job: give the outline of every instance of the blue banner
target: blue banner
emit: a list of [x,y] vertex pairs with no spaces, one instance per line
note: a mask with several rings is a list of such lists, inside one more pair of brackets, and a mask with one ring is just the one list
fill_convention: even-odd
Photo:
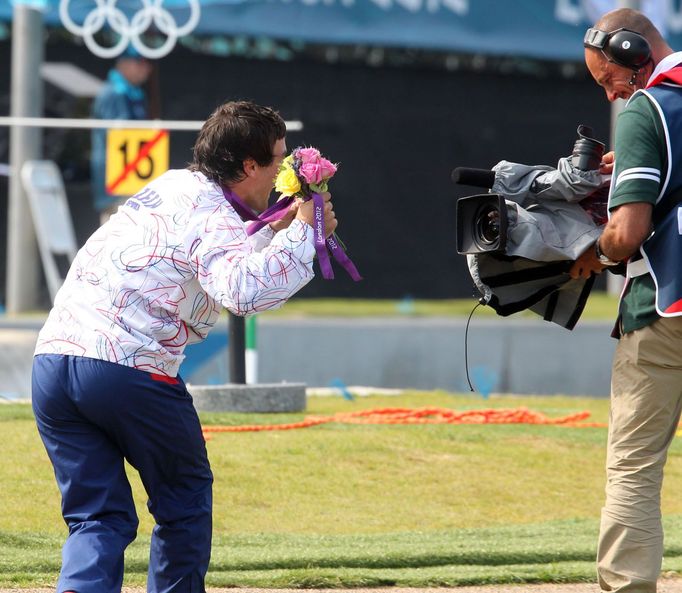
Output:
[[[193,31],[194,35],[245,35],[306,42],[337,44],[353,44],[499,55],[513,55],[555,60],[583,60],[582,40],[585,29],[602,13],[616,6],[615,0],[201,0],[199,21]],[[676,50],[682,48],[682,9],[679,1],[643,0],[643,9],[662,30]],[[100,22],[92,13],[98,5],[95,0],[61,0],[67,3],[69,19],[78,24],[88,22],[92,26]],[[180,29],[191,18],[189,0],[149,0],[147,4],[160,4]],[[116,17],[108,20],[121,22],[123,13],[132,27],[143,5],[142,0],[99,0],[99,6],[109,5],[117,8]],[[45,22],[53,27],[61,24],[58,0],[14,0],[31,5],[44,5]],[[12,20],[13,1],[0,0],[0,19],[8,22]],[[162,30],[169,25],[167,15],[156,26]],[[108,26],[105,18],[102,26]]]

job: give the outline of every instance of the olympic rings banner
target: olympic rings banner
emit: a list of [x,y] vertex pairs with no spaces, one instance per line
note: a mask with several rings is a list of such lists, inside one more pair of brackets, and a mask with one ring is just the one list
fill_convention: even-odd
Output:
[[[199,0],[186,0],[190,15],[183,24],[179,25],[175,17],[164,5],[164,0],[143,0],[130,18],[117,4],[117,0],[96,0],[79,25],[71,15],[71,8],[79,4],[78,0],[59,0],[59,18],[64,27],[76,36],[82,37],[87,47],[96,55],[102,58],[113,58],[119,56],[131,45],[138,54],[150,59],[160,58],[168,54],[175,45],[179,37],[190,34],[199,22],[200,12]],[[109,47],[103,47],[94,36],[108,26],[119,40]],[[158,46],[152,47],[144,43],[142,35],[152,27],[166,39]],[[84,2],[80,2],[81,10]]]
[[[583,55],[582,41],[584,30],[601,14],[615,7],[617,0],[0,0],[0,20],[12,21],[13,1],[42,7],[47,25],[63,27],[83,39],[92,52],[104,58],[113,58],[131,46],[140,54],[152,58],[162,57],[172,49],[179,37],[190,34],[200,36],[239,35],[328,44],[354,44],[438,50],[495,55],[518,55],[545,59],[580,61]],[[682,49],[682,2],[668,0],[642,0],[642,8],[666,35],[673,48]],[[105,47],[96,41],[102,31],[112,31],[113,45]],[[153,45],[145,44],[145,33],[151,29],[165,40]]]

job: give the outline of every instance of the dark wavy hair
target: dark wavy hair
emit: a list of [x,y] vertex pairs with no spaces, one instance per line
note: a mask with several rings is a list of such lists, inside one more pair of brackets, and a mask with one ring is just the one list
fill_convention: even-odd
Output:
[[270,108],[261,106],[249,101],[234,101],[225,103],[216,109],[202,126],[193,149],[193,162],[188,166],[190,170],[199,171],[215,182],[225,185],[241,181],[244,177],[243,164],[246,159],[250,158],[263,167],[270,165],[274,157],[272,149],[276,141],[285,137],[286,129],[285,122],[277,112]]

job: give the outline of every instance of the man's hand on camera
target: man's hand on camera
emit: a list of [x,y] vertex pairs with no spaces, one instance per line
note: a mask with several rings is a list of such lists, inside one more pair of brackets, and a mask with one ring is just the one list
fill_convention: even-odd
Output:
[[294,200],[288,210],[286,215],[281,219],[270,223],[270,227],[274,232],[278,232],[283,229],[287,228],[294,219],[298,211],[299,207],[299,200]]
[[574,263],[569,272],[571,277],[575,279],[580,278],[588,279],[594,273],[601,273],[607,266],[603,264],[598,260],[594,246],[590,246]]
[[[324,220],[325,236],[328,237],[332,234],[338,225],[331,200],[331,194],[327,192],[319,194],[324,198]],[[315,224],[314,215],[314,207],[313,200],[309,200],[304,202],[300,202],[296,218],[305,222],[314,228]]]
[[615,155],[614,150],[604,154],[601,161],[599,171],[602,174],[607,175],[612,173],[614,165]]

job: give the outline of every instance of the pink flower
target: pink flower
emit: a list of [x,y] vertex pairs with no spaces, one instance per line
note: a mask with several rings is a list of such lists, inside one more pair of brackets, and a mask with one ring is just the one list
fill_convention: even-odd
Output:
[[299,174],[305,179],[306,183],[311,184],[319,184],[323,178],[321,165],[317,163],[311,162],[303,162],[299,168]]
[[321,156],[320,152],[316,148],[311,147],[307,148],[302,148],[298,149],[297,153],[297,157],[300,158],[302,163],[316,163],[320,160]]
[[327,179],[331,177],[336,173],[337,169],[335,165],[325,158],[321,158],[319,164],[321,172],[321,179]]

